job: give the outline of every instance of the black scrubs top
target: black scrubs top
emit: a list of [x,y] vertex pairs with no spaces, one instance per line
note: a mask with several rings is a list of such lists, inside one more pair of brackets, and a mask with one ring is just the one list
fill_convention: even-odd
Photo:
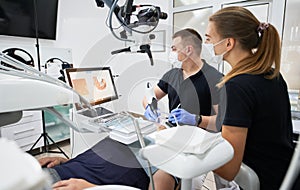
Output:
[[165,74],[159,82],[158,85],[159,88],[168,95],[169,103],[169,109],[170,111],[176,108],[180,103],[182,108],[193,114],[210,116],[216,114],[213,110],[212,105],[217,105],[219,101],[219,89],[215,86],[221,80],[222,74],[216,70],[216,69],[209,65],[203,60],[204,63],[202,69],[197,73],[184,80],[183,77],[183,73],[182,69],[176,68],[172,69]]
[[217,120],[219,123],[224,125],[248,128],[248,131],[243,161],[247,165],[257,173],[260,181],[261,189],[271,189],[269,190],[279,189],[287,170],[293,153],[291,113],[289,99],[287,90],[287,86],[281,75],[277,78],[270,80],[265,78],[264,75],[255,75],[243,74],[235,77],[226,82],[225,87],[221,90],[227,93],[221,97],[221,102],[219,105],[219,113]]

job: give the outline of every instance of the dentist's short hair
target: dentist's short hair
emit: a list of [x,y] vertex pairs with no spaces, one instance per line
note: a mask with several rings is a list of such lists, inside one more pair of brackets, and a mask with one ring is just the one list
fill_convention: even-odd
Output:
[[179,37],[182,39],[182,45],[186,46],[188,45],[192,45],[196,51],[196,53],[200,55],[202,48],[202,38],[200,34],[195,30],[190,28],[187,28],[176,32],[173,36],[172,39]]

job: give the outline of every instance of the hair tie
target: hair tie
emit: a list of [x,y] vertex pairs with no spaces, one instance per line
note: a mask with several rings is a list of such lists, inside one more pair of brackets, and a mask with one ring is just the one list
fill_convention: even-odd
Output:
[[258,27],[257,30],[259,33],[263,31],[264,30],[265,30],[269,27],[269,23],[261,22]]

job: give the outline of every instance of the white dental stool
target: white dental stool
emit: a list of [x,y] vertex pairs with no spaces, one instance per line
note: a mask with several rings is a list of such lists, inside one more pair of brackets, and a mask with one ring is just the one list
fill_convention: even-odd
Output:
[[260,184],[259,179],[257,175],[254,170],[253,170],[245,164],[243,162],[238,173],[234,180],[238,185],[244,189],[249,190],[259,190],[260,188]]
[[191,126],[180,126],[160,131],[156,133],[156,144],[148,146],[141,150],[141,153],[144,158],[149,160],[150,163],[160,169],[182,179],[182,190],[190,190],[192,186],[192,178],[199,176],[215,169],[223,165],[227,162],[232,159],[234,151],[231,145],[226,140],[222,138],[221,133],[211,133],[199,128]]

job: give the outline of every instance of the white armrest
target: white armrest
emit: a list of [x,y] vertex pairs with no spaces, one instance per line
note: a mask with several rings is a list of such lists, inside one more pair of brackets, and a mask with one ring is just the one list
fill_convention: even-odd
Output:
[[[141,150],[141,155],[148,159],[150,163],[158,168],[178,177],[186,179],[190,179],[215,169],[221,166],[230,160],[233,156],[233,149],[231,145],[224,139],[217,133],[212,134],[202,129],[190,126],[184,126],[173,128],[167,129],[162,133],[167,133],[169,132],[174,134],[171,138],[182,138],[178,140],[174,147],[170,148],[170,144],[174,139],[170,139],[165,142],[169,144],[166,146],[157,144],[148,146]],[[203,145],[206,149],[206,151],[200,154],[186,153],[186,151],[190,149],[189,144],[190,143],[195,146],[196,141],[199,141],[199,146]],[[213,138],[206,138],[213,135],[216,135],[216,138],[222,138],[222,140],[217,143],[212,143],[208,149],[207,147],[207,143],[204,143],[205,139],[209,141]],[[182,144],[178,146],[178,141],[182,142]],[[184,147],[189,147],[188,149]]]

